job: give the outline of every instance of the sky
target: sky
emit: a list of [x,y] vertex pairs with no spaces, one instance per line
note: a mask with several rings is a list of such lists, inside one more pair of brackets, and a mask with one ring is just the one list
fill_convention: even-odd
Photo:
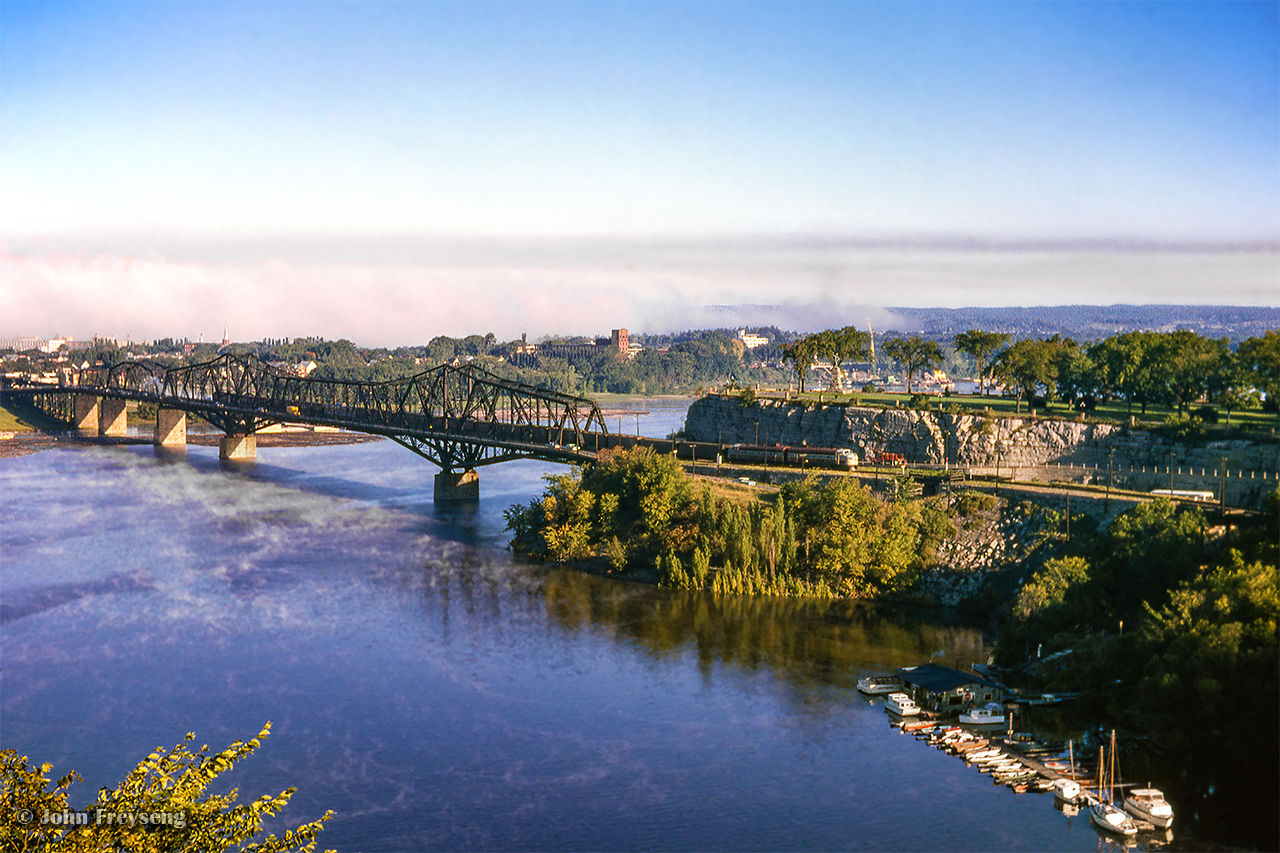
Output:
[[3,0],[0,20],[0,335],[220,338],[225,324],[233,339],[318,335],[376,345],[420,343],[437,334],[601,334],[619,326],[650,333],[779,317],[800,331],[861,321],[881,307],[1141,303],[1280,305],[1280,2],[434,3],[26,3]]

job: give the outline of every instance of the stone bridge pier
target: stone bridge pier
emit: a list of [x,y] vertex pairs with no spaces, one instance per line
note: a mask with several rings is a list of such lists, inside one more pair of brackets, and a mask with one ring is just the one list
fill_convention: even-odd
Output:
[[220,460],[239,461],[251,461],[256,460],[256,436],[252,433],[247,434],[227,434],[219,441],[219,456]]
[[473,468],[461,472],[453,471],[441,471],[435,475],[434,486],[434,501],[438,503],[443,502],[474,501],[479,500],[479,475]]
[[157,412],[153,443],[157,446],[169,448],[185,448],[187,441],[187,426],[186,411],[179,409],[168,409],[160,408]]
[[76,394],[73,401],[73,427],[80,431],[97,433],[99,428],[99,398],[95,396]]
[[99,436],[125,436],[127,432],[127,404],[125,400],[112,398],[103,398],[100,403]]

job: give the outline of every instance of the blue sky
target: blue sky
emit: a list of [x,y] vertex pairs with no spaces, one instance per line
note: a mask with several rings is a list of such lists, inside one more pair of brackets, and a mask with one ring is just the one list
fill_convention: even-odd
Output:
[[[364,280],[374,303],[381,292],[439,307],[447,271],[464,269],[479,290],[537,291],[540,303],[575,302],[592,287],[615,294],[590,310],[616,310],[631,325],[664,325],[679,308],[729,301],[869,304],[1041,304],[1077,301],[1278,303],[1280,220],[1280,3],[15,3],[0,3],[0,231],[9,283],[39,326],[57,320],[36,308],[33,288],[76,296],[80,287],[115,287],[132,300],[154,299],[165,278],[204,295],[163,304],[169,323],[233,310],[215,297],[217,280],[265,289],[320,276],[335,296]],[[943,274],[912,301],[902,282],[921,282],[959,241],[968,241],[1002,270],[1007,252],[1082,251],[1101,266],[1079,281],[1078,300],[1058,258],[1036,254],[1048,274],[996,291]],[[1132,276],[1132,291],[1089,291],[1088,280],[1120,280],[1135,258],[1115,258],[1136,242],[1159,255],[1230,256],[1230,276],[1208,272],[1169,299],[1157,273]],[[753,246],[796,240],[792,273],[751,260]],[[529,308],[516,318],[600,330],[618,323]],[[124,309],[76,317],[77,323],[143,324]],[[227,319],[250,335],[307,334],[307,329],[258,330],[247,313]],[[281,325],[329,324],[333,318],[295,308]],[[480,330],[463,303],[455,306],[456,333]],[[385,328],[376,307],[360,330]],[[866,265],[867,245],[892,253]]]

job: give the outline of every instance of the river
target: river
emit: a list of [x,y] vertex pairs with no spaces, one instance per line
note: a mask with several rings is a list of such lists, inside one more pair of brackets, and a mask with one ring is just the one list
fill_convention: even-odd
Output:
[[[502,510],[537,494],[549,465],[527,461],[482,468],[479,505],[437,508],[431,501],[433,467],[391,441],[340,446],[260,449],[257,463],[227,468],[212,448],[192,446],[174,458],[144,446],[68,448],[0,461],[0,601],[0,745],[83,775],[71,802],[85,804],[158,746],[173,746],[189,730],[216,749],[273,723],[272,735],[258,752],[221,780],[239,786],[244,799],[294,786],[300,789],[275,830],[336,810],[320,845],[344,850],[1098,850],[1100,840],[1083,815],[1065,818],[1045,795],[1018,795],[891,727],[883,710],[854,689],[858,677],[930,659],[964,663],[986,658],[982,637],[972,630],[855,604],[700,596],[517,563],[506,549]],[[664,434],[679,427],[687,401],[635,401],[645,434]]]

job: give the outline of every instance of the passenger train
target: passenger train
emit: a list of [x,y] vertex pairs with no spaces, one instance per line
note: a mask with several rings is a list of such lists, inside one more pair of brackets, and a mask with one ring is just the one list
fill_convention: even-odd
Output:
[[855,452],[846,448],[826,448],[803,446],[734,444],[727,449],[728,461],[742,463],[797,467],[816,467],[852,470],[858,466],[859,458]]

